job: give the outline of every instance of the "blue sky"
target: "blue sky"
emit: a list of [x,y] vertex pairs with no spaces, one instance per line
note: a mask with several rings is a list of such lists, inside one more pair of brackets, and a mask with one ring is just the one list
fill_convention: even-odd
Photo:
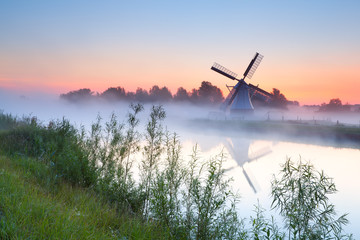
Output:
[[248,63],[255,53],[259,52],[264,55],[264,59],[251,82],[269,91],[274,87],[280,89],[288,98],[307,103],[321,103],[338,96],[344,101],[360,103],[360,99],[354,89],[360,89],[360,31],[358,25],[360,21],[360,1],[24,1],[14,1],[0,2],[0,87],[25,91],[36,89],[58,93],[82,87],[88,87],[95,91],[103,91],[110,86],[123,86],[131,91],[138,87],[149,88],[153,85],[168,86],[174,93],[180,85],[188,89],[200,86],[201,81],[209,81],[226,91],[225,84],[233,84],[226,79],[209,70],[213,62],[217,62],[240,74],[244,71]]

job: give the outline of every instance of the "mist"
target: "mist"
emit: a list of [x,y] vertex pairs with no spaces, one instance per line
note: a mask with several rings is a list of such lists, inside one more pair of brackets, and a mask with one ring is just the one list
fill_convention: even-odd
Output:
[[[46,124],[50,121],[65,118],[76,126],[84,125],[86,127],[90,127],[91,123],[95,121],[98,114],[106,121],[112,113],[115,113],[120,120],[125,119],[129,110],[130,102],[124,101],[103,101],[92,99],[75,103],[60,99],[58,95],[35,92],[28,92],[24,93],[0,89],[0,109],[6,114],[11,114],[18,117],[26,116],[37,117],[40,122]],[[171,132],[176,132],[181,136],[188,136],[188,138],[195,138],[194,136],[207,134],[223,136],[245,136],[254,138],[254,134],[244,129],[240,132],[228,126],[227,120],[234,120],[234,118],[220,111],[218,106],[201,105],[197,105],[185,102],[162,102],[158,103],[144,103],[144,110],[140,115],[141,128],[144,129],[147,120],[150,112],[153,105],[162,105],[166,113],[166,118],[164,124]],[[235,120],[250,121],[257,121],[255,122],[267,121],[290,122],[302,124],[324,126],[340,125],[360,127],[360,112],[318,112],[316,108],[309,108],[297,106],[290,106],[286,109],[256,108],[253,114],[235,118]],[[265,139],[279,139],[278,135],[273,133],[269,136],[262,132],[255,134],[256,138],[261,137]],[[202,123],[203,120],[212,120],[222,122],[215,128]],[[296,140],[296,136],[290,135],[287,141]]]

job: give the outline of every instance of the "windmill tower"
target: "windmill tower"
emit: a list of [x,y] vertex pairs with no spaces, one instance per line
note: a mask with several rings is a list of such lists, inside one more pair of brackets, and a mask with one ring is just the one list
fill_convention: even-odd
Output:
[[237,78],[237,74],[229,70],[217,63],[212,66],[211,69],[231,79],[239,82],[234,86],[227,86],[230,92],[222,104],[220,108],[225,112],[230,107],[230,115],[241,115],[254,112],[254,108],[251,99],[252,95],[256,94],[263,98],[267,99],[272,97],[271,94],[251,84],[247,84],[245,81],[245,77],[251,79],[262,59],[264,57],[258,53],[256,53],[243,75],[244,76],[240,79]]

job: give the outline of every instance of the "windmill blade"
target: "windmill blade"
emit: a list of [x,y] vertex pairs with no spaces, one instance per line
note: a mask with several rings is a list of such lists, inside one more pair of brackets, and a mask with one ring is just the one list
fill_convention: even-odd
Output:
[[217,63],[213,63],[215,64],[211,67],[211,70],[213,70],[233,80],[236,80],[237,74],[231,71]]
[[273,96],[273,95],[266,91],[256,86],[249,83],[248,86],[253,90],[262,94],[263,95],[268,96],[266,97],[272,98]]
[[232,170],[238,167],[239,166],[233,166],[231,167],[230,167],[226,169],[224,169],[224,172],[227,172]]
[[251,61],[249,65],[244,73],[243,78],[245,79],[247,76],[250,80],[251,79],[256,70],[260,63],[263,58],[263,55],[261,55],[258,53],[256,53],[254,57]]
[[257,191],[255,185],[248,174],[244,168],[245,167],[242,167],[243,173],[248,183],[253,190],[255,194],[256,192],[257,194]]

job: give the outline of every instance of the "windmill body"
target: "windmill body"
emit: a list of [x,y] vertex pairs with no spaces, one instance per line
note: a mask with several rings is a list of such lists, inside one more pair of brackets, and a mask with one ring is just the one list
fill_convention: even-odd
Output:
[[242,81],[239,81],[234,87],[234,88],[239,90],[238,91],[234,98],[234,99],[230,107],[230,111],[232,114],[251,113],[253,112],[254,108],[251,101],[249,93],[249,88],[247,84],[246,83],[242,83]]
[[211,69],[233,80],[237,80],[237,84],[230,89],[229,88],[230,92],[220,107],[225,113],[229,109],[231,115],[242,115],[252,113],[254,109],[251,99],[250,92],[254,93],[258,93],[266,98],[271,98],[272,96],[271,94],[251,84],[247,84],[244,79],[247,78],[251,79],[252,76],[255,72],[263,57],[263,56],[258,53],[256,53],[243,75],[244,76],[240,79],[237,78],[237,74],[216,63],[211,67]]

